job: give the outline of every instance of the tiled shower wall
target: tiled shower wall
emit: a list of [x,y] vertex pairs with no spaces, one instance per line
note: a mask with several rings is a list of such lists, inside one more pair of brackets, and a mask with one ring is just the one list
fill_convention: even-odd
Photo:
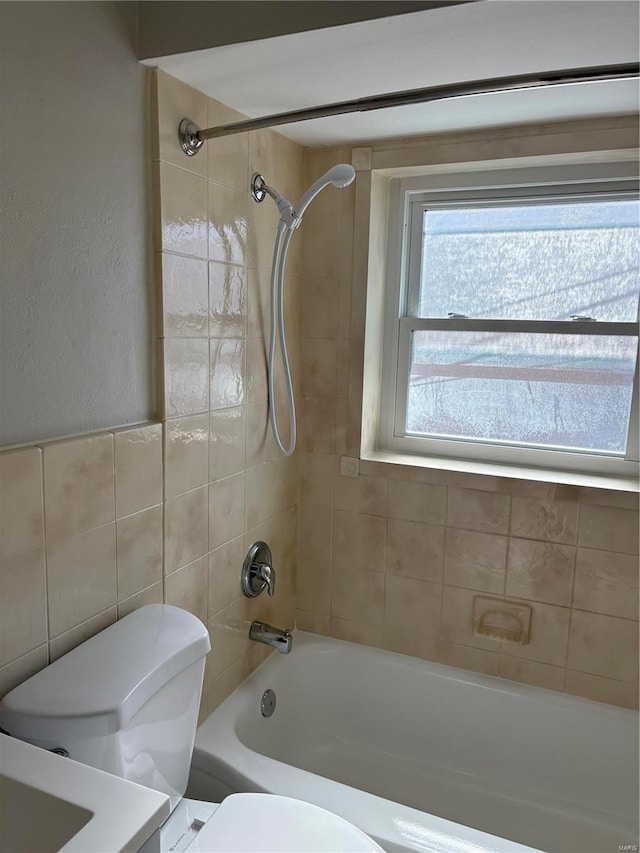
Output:
[[[358,460],[359,419],[362,408],[364,294],[357,281],[353,250],[354,192],[325,191],[304,218],[304,252],[302,400],[303,418],[297,576],[297,627],[419,657],[629,707],[638,705],[638,495],[634,494],[457,473]],[[532,608],[530,643],[523,645],[476,636],[472,627],[473,599],[477,594],[526,603]],[[350,147],[306,152],[307,184],[336,162],[352,162]],[[526,155],[527,140],[505,138],[502,153],[497,133],[493,156]],[[436,144],[427,154],[446,160],[450,146]],[[572,131],[582,139],[594,128],[573,126]],[[358,167],[368,156],[360,147],[353,162]],[[487,141],[480,141],[478,159],[487,154]],[[538,145],[546,129],[533,130]],[[553,135],[542,146],[553,152]]]
[[[231,110],[159,72],[155,102],[158,129],[153,151],[156,204],[155,244],[158,297],[159,399],[163,401],[162,423],[61,441],[0,453],[0,694],[138,605],[163,601],[190,609],[208,625],[213,649],[207,661],[201,714],[218,704],[268,653],[268,647],[248,642],[248,628],[252,619],[264,619],[284,628],[294,625],[298,465],[296,456],[282,460],[267,435],[266,346],[269,269],[277,217],[274,205],[249,202],[249,175],[259,170],[286,195],[295,198],[302,192],[303,152],[300,147],[269,131],[209,144],[192,160],[179,151],[175,129],[186,114],[202,126],[233,120]],[[277,572],[277,596],[247,600],[240,592],[239,577],[245,551],[257,539],[270,543]],[[300,239],[293,242],[288,271],[286,308],[293,373],[300,378]]]

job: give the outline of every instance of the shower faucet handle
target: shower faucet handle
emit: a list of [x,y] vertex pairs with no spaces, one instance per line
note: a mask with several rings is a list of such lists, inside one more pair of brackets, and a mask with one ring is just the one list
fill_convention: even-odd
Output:
[[275,570],[272,564],[272,553],[266,542],[258,541],[251,546],[246,555],[243,564],[241,575],[241,584],[243,593],[248,597],[256,597],[266,588],[269,596],[272,597],[275,593]]

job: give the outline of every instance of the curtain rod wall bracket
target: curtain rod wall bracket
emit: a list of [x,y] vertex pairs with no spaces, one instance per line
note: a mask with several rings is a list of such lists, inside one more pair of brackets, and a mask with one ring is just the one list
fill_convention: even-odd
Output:
[[516,90],[530,90],[553,86],[582,84],[592,82],[606,82],[638,78],[640,71],[639,63],[624,64],[520,75],[480,80],[472,83],[459,83],[390,93],[292,111],[205,129],[201,129],[189,119],[182,119],[179,128],[179,140],[182,149],[187,156],[194,156],[205,141],[231,135],[308,120],[356,112],[361,112],[478,95],[506,92]]
[[199,135],[201,128],[190,119],[185,118],[180,122],[178,134],[180,145],[185,155],[192,157],[196,155],[205,142]]

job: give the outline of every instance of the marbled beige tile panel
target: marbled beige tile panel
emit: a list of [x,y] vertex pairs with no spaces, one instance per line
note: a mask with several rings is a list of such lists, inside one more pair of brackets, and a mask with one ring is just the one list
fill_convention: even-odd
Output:
[[454,527],[488,533],[508,534],[510,507],[510,498],[506,495],[456,487],[450,487],[448,491],[448,502],[447,525]]
[[217,183],[209,182],[208,186],[209,224],[209,259],[215,261],[243,266],[247,263],[248,209],[248,192],[229,188]]
[[47,444],[44,449],[45,532],[47,543],[101,526],[115,519],[114,492],[114,436],[109,433]]
[[331,616],[372,625],[382,626],[384,622],[385,598],[385,573],[372,571],[355,569],[344,570],[333,574],[331,592]]
[[589,505],[584,504],[581,508],[578,539],[578,544],[584,547],[637,555],[639,548],[639,516],[637,510],[614,507]]
[[530,604],[532,609],[531,620],[531,631],[529,643],[525,645],[503,642],[502,647],[503,653],[515,657],[528,659],[555,666],[564,667],[566,663],[570,616],[571,612],[568,608],[535,602],[518,602]]
[[375,647],[378,648],[383,648],[384,640],[384,632],[381,626],[359,622],[333,617],[331,617],[330,624],[330,636],[336,639]]
[[388,518],[387,523],[387,538],[386,569],[388,573],[434,582],[441,582],[443,575],[445,530],[444,526]]
[[445,584],[473,589],[500,595],[505,591],[506,561],[508,541],[507,537],[489,534],[447,528],[446,533],[444,572]]
[[512,538],[509,545],[506,584],[506,592],[507,596],[567,606],[571,604],[576,549],[570,546],[554,543]]
[[119,602],[117,608],[117,613],[118,619],[122,618],[140,607],[150,604],[159,604],[164,603],[164,597],[163,582],[159,582]]
[[299,453],[300,488],[299,495],[300,502],[312,505],[328,507],[332,506],[334,482],[334,470],[335,458],[332,454]]
[[424,483],[420,483],[397,480],[389,480],[389,517],[399,519],[443,525],[446,519],[447,491],[445,486]]
[[52,639],[116,604],[117,594],[116,563],[116,523],[112,523],[72,537],[56,540],[46,546],[48,588],[49,636]]
[[303,395],[314,397],[337,397],[337,341],[333,339],[314,338],[304,340],[302,347],[302,391]]
[[568,544],[575,544],[577,537],[578,509],[579,505],[575,502],[513,497],[512,504],[511,527],[511,534],[517,537],[550,541]]
[[209,478],[209,414],[201,414],[167,421],[165,425],[165,493],[168,499],[208,483]]
[[343,571],[366,570],[373,572],[383,572],[385,567],[386,533],[386,522],[384,517],[341,511],[333,511],[332,562],[335,575]]
[[335,509],[351,512],[383,516],[387,514],[388,481],[384,478],[363,476],[352,477],[348,476],[342,476],[339,472],[339,461],[333,465],[336,469],[334,483],[334,499],[333,504]]
[[29,447],[22,450],[10,451],[0,453],[0,563],[42,548],[44,541],[43,489],[42,474],[42,450],[37,447]]
[[209,418],[209,481],[212,482],[240,472],[245,468],[246,438],[245,434],[247,406],[238,406],[211,412]]
[[212,618],[215,614],[230,604],[242,595],[241,582],[241,572],[245,556],[244,536],[240,535],[218,547],[209,553],[208,608],[208,619]]
[[0,668],[0,698],[4,697],[9,691],[48,665],[48,644],[43,644]]
[[295,613],[295,625],[296,629],[326,636],[330,635],[330,616],[297,609]]
[[210,343],[210,408],[214,411],[220,409],[242,405],[245,401],[246,363],[246,343],[245,339],[229,338],[211,338]]
[[540,687],[551,690],[562,691],[564,687],[565,671],[563,667],[553,666],[529,660],[525,660],[502,654],[500,658],[498,674],[504,678]]
[[120,517],[134,513],[162,502],[163,494],[162,424],[152,424],[142,427],[115,432],[115,487],[116,517]]
[[302,330],[305,340],[318,339],[334,339],[338,337],[339,321],[340,292],[338,280],[334,278],[305,277],[302,292]]
[[568,669],[566,673],[566,682],[565,689],[567,693],[585,697],[592,700],[621,706],[632,709],[638,709],[638,685],[634,683],[624,682],[572,670]]
[[639,576],[638,559],[633,555],[620,554],[583,548],[577,548],[576,569],[573,600],[573,606],[578,609],[638,620],[638,596]]
[[162,580],[163,540],[163,507],[160,505],[120,519],[116,523],[117,578],[118,602],[135,594]]
[[[207,144],[208,175],[211,180],[246,193],[249,187],[248,162],[249,139],[248,134],[244,133],[228,137],[210,140]],[[233,110],[220,102],[210,98],[208,102],[208,119],[207,127],[211,127],[245,120],[246,116]]]
[[329,614],[331,609],[331,575],[330,566],[328,562],[299,558],[297,562],[297,570],[296,577],[297,583],[296,594],[296,606],[301,609],[319,614]]
[[203,622],[207,622],[208,598],[208,557],[204,556],[168,575],[165,580],[165,600],[167,604],[173,605],[189,611]]
[[270,461],[246,470],[246,478],[247,486],[245,498],[245,529],[252,528],[268,518],[295,504],[297,500],[298,486],[298,467],[296,458],[281,458],[275,461]]
[[437,646],[437,661],[446,665],[494,676],[498,676],[500,655],[493,651],[461,645],[445,641],[438,641]]
[[331,560],[332,548],[332,507],[303,503],[298,506],[298,559],[303,558],[315,560],[327,563]]
[[11,558],[0,564],[0,666],[27,653],[47,640],[46,587],[44,553],[42,549]]
[[164,572],[168,574],[208,553],[208,524],[209,510],[208,487],[204,486],[165,501],[164,564]]
[[309,452],[333,453],[336,446],[336,400],[332,398],[298,396],[297,401],[299,446],[301,450]]
[[458,645],[500,652],[500,641],[491,638],[476,636],[473,630],[473,613],[474,599],[476,594],[474,591],[455,587],[443,586],[442,605],[440,627],[440,639],[448,643]]
[[218,338],[243,338],[247,332],[247,273],[244,267],[210,261],[209,268],[209,322],[210,336]]
[[53,639],[49,646],[50,662],[53,662],[93,636],[111,625],[117,620],[117,607],[112,606]]
[[243,472],[218,481],[209,485],[209,549],[213,550],[222,544],[240,535],[245,529],[245,474]]
[[154,69],[157,75],[156,86],[156,106],[157,112],[155,132],[152,136],[154,140],[153,157],[206,177],[207,159],[202,152],[196,157],[187,157],[181,148],[178,139],[177,129],[182,119],[187,116],[201,127],[207,127],[207,97],[199,91],[164,72],[159,69]]
[[638,622],[604,615],[573,610],[572,614],[567,665],[569,669],[622,681],[638,682]]
[[385,596],[384,619],[385,632],[396,631],[418,636],[437,636],[439,632],[442,585],[388,574],[385,579]]

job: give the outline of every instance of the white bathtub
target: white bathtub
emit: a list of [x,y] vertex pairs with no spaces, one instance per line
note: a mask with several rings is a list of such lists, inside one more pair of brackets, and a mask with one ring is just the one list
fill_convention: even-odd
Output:
[[[291,655],[271,655],[200,727],[197,734],[188,796],[215,801],[235,791],[263,791],[296,797],[327,808],[356,824],[388,851],[521,851],[529,848],[570,853],[617,853],[619,846],[638,844],[638,720],[635,712],[297,631]],[[277,707],[270,719],[261,716],[260,700],[267,687],[277,692]]]

